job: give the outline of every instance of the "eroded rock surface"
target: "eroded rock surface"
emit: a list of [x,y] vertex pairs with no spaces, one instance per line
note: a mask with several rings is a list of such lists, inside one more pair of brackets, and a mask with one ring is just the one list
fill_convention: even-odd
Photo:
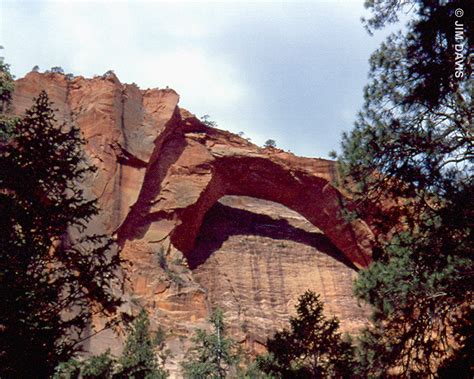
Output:
[[321,295],[321,299],[324,303],[327,316],[336,315],[341,321],[341,328],[344,332],[357,333],[367,320],[367,310],[359,307],[352,294],[352,283],[356,276],[354,266],[331,242],[328,238],[299,214],[279,204],[253,198],[232,196],[222,198],[207,214],[198,236],[197,243],[193,251],[196,260],[190,262],[195,280],[207,289],[210,304],[217,304],[224,310],[233,335],[256,352],[260,351],[266,339],[275,331],[287,326],[288,316],[293,315],[298,296],[309,289]]
[[[127,261],[123,268],[130,278],[124,295],[132,312],[142,306],[149,311],[153,326],[162,325],[168,333],[168,343],[174,356],[169,362],[174,373],[188,343],[188,338],[197,327],[205,327],[210,308],[220,305],[229,321],[233,335],[257,352],[268,335],[284,325],[299,295],[309,288],[318,291],[326,303],[328,315],[335,314],[340,318],[344,330],[355,332],[363,323],[366,315],[351,296],[351,284],[357,268],[365,267],[370,261],[371,230],[360,219],[346,224],[339,214],[343,193],[333,186],[334,166],[332,161],[297,157],[278,149],[262,149],[231,133],[206,126],[190,113],[178,107],[179,96],[171,89],[140,90],[136,85],[121,84],[115,75],[90,79],[78,77],[69,80],[61,74],[31,73],[16,82],[12,108],[13,113],[22,114],[42,89],[46,90],[58,111],[58,121],[77,124],[86,140],[86,154],[99,169],[85,184],[90,195],[98,198],[103,213],[91,222],[90,229],[115,234]],[[105,331],[90,341],[88,347],[94,353],[107,348],[118,349],[117,337]]]

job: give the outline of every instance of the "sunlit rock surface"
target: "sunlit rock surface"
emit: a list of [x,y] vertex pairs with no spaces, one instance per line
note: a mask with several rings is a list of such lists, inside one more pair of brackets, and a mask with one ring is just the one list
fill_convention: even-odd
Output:
[[[326,305],[326,314],[339,317],[343,331],[357,332],[368,316],[352,296],[352,284],[358,268],[366,267],[370,261],[371,231],[363,221],[356,220],[348,224],[340,217],[340,204],[345,195],[333,185],[335,170],[333,161],[304,158],[273,148],[263,149],[231,133],[206,126],[190,113],[178,107],[179,95],[172,89],[140,89],[135,85],[122,84],[114,74],[87,80],[81,77],[69,79],[60,74],[29,73],[25,78],[17,80],[11,112],[20,116],[42,89],[46,90],[54,104],[58,121],[79,126],[86,141],[85,149],[88,158],[99,170],[83,184],[89,196],[98,198],[102,213],[90,223],[89,230],[114,234],[122,248],[123,269],[128,278],[124,288],[124,311],[135,313],[141,306],[148,310],[154,329],[161,325],[168,333],[168,345],[172,352],[168,365],[173,375],[178,375],[178,367],[194,330],[199,327],[208,327],[206,320],[212,308],[219,306],[224,310],[231,334],[253,352],[262,351],[266,338],[276,330],[285,326],[299,295],[309,288],[318,292]],[[86,348],[95,353],[110,348],[118,354],[123,336],[105,330],[87,341]],[[92,320],[96,330],[104,320]]]

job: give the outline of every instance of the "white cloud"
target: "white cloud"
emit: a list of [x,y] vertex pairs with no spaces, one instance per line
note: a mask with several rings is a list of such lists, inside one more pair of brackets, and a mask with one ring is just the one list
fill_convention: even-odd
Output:
[[218,108],[225,108],[241,101],[245,96],[247,89],[235,68],[228,62],[201,49],[195,48],[185,49],[178,48],[159,54],[146,54],[140,60],[140,66],[133,74],[138,84],[145,85],[151,80],[163,86],[168,85],[178,91],[190,105],[201,106],[212,106]]
[[[181,105],[197,115],[209,114],[221,127],[235,132],[242,131],[260,145],[268,138],[276,138],[278,145],[301,154],[325,153],[337,144],[339,130],[350,127],[353,114],[360,101],[366,70],[366,58],[377,42],[366,35],[358,20],[362,12],[362,2],[340,0],[307,2],[258,1],[247,4],[226,1],[202,2],[121,1],[117,0],[21,1],[0,0],[1,12],[0,43],[5,46],[4,54],[18,78],[23,76],[36,64],[42,70],[61,65],[65,71],[88,77],[102,74],[112,68],[123,83],[137,83],[141,88],[170,86],[181,95]],[[344,111],[334,112],[335,107]]]
[[[10,7],[10,13],[15,13],[15,22],[25,26],[23,35],[15,32],[10,35],[9,48],[10,53],[30,62],[22,66],[19,75],[23,75],[37,63],[43,70],[55,66],[61,66],[68,72],[88,77],[102,74],[110,69],[114,70],[122,82],[136,82],[141,88],[170,86],[181,95],[182,105],[198,115],[209,113],[216,119],[228,118],[232,111],[244,107],[249,100],[250,87],[235,65],[210,47],[208,39],[213,37],[225,23],[224,17],[214,21],[206,17],[211,5],[195,7],[188,5],[104,1],[78,2],[43,2],[35,17],[29,14],[28,4]],[[28,47],[23,52],[19,47],[18,38],[28,33]],[[10,24],[6,28],[14,30],[14,25]]]

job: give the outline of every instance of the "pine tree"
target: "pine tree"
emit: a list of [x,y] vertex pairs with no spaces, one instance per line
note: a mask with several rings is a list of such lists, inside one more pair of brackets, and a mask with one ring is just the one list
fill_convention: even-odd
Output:
[[315,293],[307,290],[299,299],[296,308],[298,316],[290,318],[290,330],[286,329],[277,333],[267,341],[268,355],[259,357],[257,361],[261,370],[278,378],[347,378],[352,377],[354,369],[353,349],[350,342],[342,340],[339,330],[339,321],[334,317],[328,320],[323,314],[324,306]]
[[167,373],[160,367],[159,367],[155,350],[155,344],[151,337],[149,328],[150,324],[146,311],[142,309],[140,313],[134,321],[132,327],[131,331],[126,341],[123,353],[119,361],[120,367],[119,372],[113,378],[147,379],[163,379],[167,377]]
[[267,139],[269,140],[265,141],[264,146],[266,148],[276,148],[276,141],[272,139]]
[[[393,0],[375,1],[369,0],[366,5],[373,10],[373,17],[367,21],[368,29],[375,30],[398,20],[399,12],[406,8],[412,17],[403,33],[393,33],[371,57],[370,80],[365,90],[365,103],[352,132],[344,135],[339,165],[342,175],[346,180],[345,187],[351,190],[360,217],[370,221],[379,236],[374,247],[374,261],[368,269],[361,272],[356,284],[356,295],[373,306],[373,324],[363,335],[359,354],[367,376],[382,376],[392,375],[436,377],[439,364],[446,365],[460,355],[472,357],[472,331],[462,327],[472,316],[474,258],[472,229],[474,210],[472,92],[471,70],[466,47],[474,43],[473,24],[456,15],[456,9],[463,9],[467,13],[472,7],[469,1],[422,1],[401,2]],[[456,21],[463,24],[462,65],[456,65]],[[467,367],[473,370],[472,358]]]
[[112,239],[100,235],[84,235],[72,239],[73,232],[83,232],[86,224],[98,211],[96,201],[86,199],[79,183],[95,169],[88,165],[82,151],[83,142],[78,129],[56,123],[47,94],[43,91],[22,119],[15,123],[13,133],[9,134],[0,148],[0,292],[2,303],[0,310],[0,377],[50,377],[59,362],[68,361],[80,348],[80,342],[93,311],[111,315],[121,301],[112,293],[112,280],[119,263],[119,256],[114,252]]
[[[168,373],[163,367],[169,353],[164,350],[164,335],[161,329],[153,339],[149,329],[149,320],[146,311],[142,309],[131,325],[124,347],[123,353],[118,359],[112,355],[109,350],[99,355],[90,357],[84,360],[72,359],[57,366],[53,379],[164,379],[168,377]],[[158,362],[155,349],[158,348],[162,362]]]
[[218,126],[217,122],[212,120],[210,116],[206,114],[207,115],[203,115],[200,120],[201,120],[202,123],[209,127],[213,128],[217,128]]
[[188,352],[185,358],[186,362],[183,364],[184,376],[191,379],[203,379],[207,378],[218,379],[225,378],[228,372],[238,364],[240,357],[240,353],[236,342],[226,336],[226,330],[222,310],[216,309],[211,316],[210,321],[214,329],[212,333],[199,329],[193,339],[193,345]]

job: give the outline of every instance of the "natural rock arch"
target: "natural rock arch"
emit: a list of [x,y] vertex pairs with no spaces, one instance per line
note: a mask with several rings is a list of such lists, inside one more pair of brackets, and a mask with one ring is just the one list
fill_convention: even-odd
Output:
[[63,75],[31,73],[16,82],[12,110],[19,115],[29,106],[38,88],[45,88],[60,109],[59,118],[68,123],[73,115],[87,141],[86,150],[92,161],[99,169],[88,185],[92,195],[98,198],[103,214],[92,226],[107,233],[116,231],[121,245],[131,240],[143,239],[142,243],[155,243],[169,238],[172,244],[186,254],[190,251],[206,211],[223,195],[245,195],[278,202],[300,213],[317,227],[358,267],[365,267],[371,261],[370,247],[371,231],[363,221],[357,220],[347,224],[340,215],[341,192],[332,185],[334,165],[331,161],[298,157],[274,148],[263,149],[233,134],[206,126],[191,114],[177,106],[180,97],[171,89],[143,91],[133,85],[122,85],[115,76],[89,80],[79,77],[69,82]]
[[[366,267],[370,261],[370,229],[360,219],[347,224],[340,215],[342,195],[331,183],[334,169],[332,162],[318,159],[300,158],[276,149],[261,149],[243,139],[229,133],[205,126],[195,118],[185,114],[167,126],[174,131],[164,141],[160,142],[159,151],[154,153],[155,163],[149,164],[141,194],[119,230],[121,240],[143,238],[151,243],[160,242],[168,238],[174,247],[186,254],[192,251],[200,226],[207,211],[224,195],[250,196],[279,203],[301,214],[324,233],[356,267]],[[154,184],[147,187],[147,181]]]
[[[59,110],[56,114],[59,122],[76,123],[86,141],[85,150],[89,159],[98,169],[84,184],[85,194],[97,199],[100,213],[88,223],[88,229],[98,234],[116,232],[123,260],[122,266],[128,279],[124,285],[124,312],[131,312],[132,302],[126,299],[138,300],[150,312],[151,320],[173,332],[169,334],[178,363],[187,347],[186,339],[208,315],[210,305],[206,293],[193,277],[200,268],[191,272],[179,264],[175,265],[185,280],[185,286],[171,284],[160,266],[157,253],[171,244],[187,255],[194,254],[192,246],[207,210],[224,194],[248,195],[272,200],[288,206],[312,221],[356,267],[364,267],[370,260],[370,241],[373,233],[362,220],[356,220],[347,225],[339,215],[341,192],[333,186],[334,163],[328,160],[303,158],[273,148],[263,149],[236,135],[204,125],[189,113],[178,107],[179,95],[171,89],[140,89],[135,85],[122,84],[114,75],[89,79],[77,76],[71,80],[58,73],[44,74],[33,72],[15,82],[11,112],[20,117],[43,88]],[[362,313],[354,325],[354,315],[360,311],[349,290],[351,280],[340,282],[343,266],[336,264],[326,275],[339,288],[345,310],[341,315],[341,324],[348,323],[357,328],[365,324],[366,317]],[[110,330],[89,339],[87,350],[96,354],[111,348],[116,355],[121,343]],[[98,319],[93,322],[97,330],[102,329],[106,321]],[[255,318],[255,330],[260,333],[261,315]],[[268,285],[271,294],[283,299],[273,286]],[[170,247],[169,256],[180,258],[180,254]],[[327,293],[328,299],[334,299],[334,293]],[[334,256],[327,260],[336,263]],[[319,271],[318,265],[309,268]],[[317,277],[308,270],[307,275]],[[258,336],[264,342],[264,334]],[[270,263],[277,265],[278,259]]]
[[[296,248],[295,254],[300,254],[302,249],[305,252],[312,249],[331,258],[352,270],[357,270],[353,263],[319,230],[306,219],[299,214],[278,203],[245,196],[224,196],[207,212],[198,233],[195,245],[191,252],[187,254],[188,266],[192,271],[204,264],[216,253],[222,256],[222,252],[231,252],[240,254],[241,249],[252,254],[256,252],[264,254],[268,243],[268,250],[271,255],[276,247],[284,253],[288,247]],[[259,246],[256,250],[248,251],[251,245]]]
[[279,203],[297,212],[303,216],[319,229],[358,267],[364,267],[368,264],[370,259],[358,242],[357,237],[360,237],[354,229],[354,225],[348,224],[342,220],[339,214],[340,208],[340,194],[327,180],[303,171],[291,171],[267,158],[239,156],[225,157],[214,160],[212,167],[213,177],[194,205],[178,211],[179,218],[182,222],[174,229],[170,236],[172,244],[185,253],[191,250],[205,214],[222,196],[229,195],[248,196]]

